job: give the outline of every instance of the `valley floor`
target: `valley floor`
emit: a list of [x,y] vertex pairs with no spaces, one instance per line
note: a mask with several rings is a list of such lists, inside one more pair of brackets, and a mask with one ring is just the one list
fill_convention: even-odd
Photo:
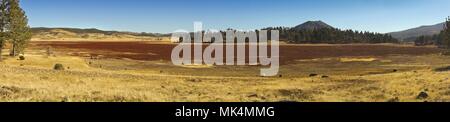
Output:
[[[217,102],[251,102],[255,101],[268,102],[290,101],[335,102],[375,102],[398,101],[402,102],[429,101],[433,102],[450,101],[450,70],[444,69],[436,72],[436,69],[450,66],[450,56],[444,56],[434,52],[426,54],[400,54],[353,56],[335,56],[316,58],[293,59],[280,67],[280,76],[274,77],[258,77],[260,67],[252,66],[199,66],[185,67],[173,66],[169,60],[136,60],[125,58],[93,58],[89,56],[70,55],[77,50],[64,48],[55,49],[55,56],[46,56],[46,48],[42,46],[36,46],[27,50],[26,60],[21,60],[5,56],[4,61],[0,63],[0,101],[21,101],[84,102],[88,101],[127,102]],[[53,66],[58,62],[64,65],[65,71],[53,70]]]

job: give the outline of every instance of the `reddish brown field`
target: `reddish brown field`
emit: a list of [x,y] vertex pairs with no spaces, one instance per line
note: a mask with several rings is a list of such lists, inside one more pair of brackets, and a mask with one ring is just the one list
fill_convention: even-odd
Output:
[[[72,55],[79,56],[84,56],[88,55],[95,56],[99,56],[107,58],[115,58],[120,59],[125,58],[137,60],[170,60],[172,49],[177,45],[173,44],[156,44],[140,42],[32,42],[32,46],[44,49],[46,47],[51,47],[56,50],[68,52]],[[334,57],[357,56],[376,56],[399,55],[422,55],[435,53],[439,53],[441,50],[436,48],[430,47],[398,46],[400,45],[362,45],[357,44],[353,45],[280,45],[280,60],[281,64],[285,64],[295,60]]]

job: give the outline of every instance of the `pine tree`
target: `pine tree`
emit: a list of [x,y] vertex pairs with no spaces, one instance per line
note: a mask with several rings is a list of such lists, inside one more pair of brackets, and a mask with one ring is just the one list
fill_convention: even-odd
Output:
[[0,0],[0,61],[2,61],[2,50],[7,40],[7,36],[6,29],[8,22],[7,13],[8,5],[9,0]]
[[449,16],[446,20],[445,24],[444,29],[441,33],[442,39],[444,46],[445,47],[449,49],[450,49],[450,18]]
[[19,1],[20,0],[9,0],[8,19],[9,24],[7,28],[9,32],[9,38],[11,42],[12,46],[10,53],[11,56],[16,56],[21,53],[22,55],[24,52],[24,50],[27,45],[27,44],[31,38],[31,30],[29,26],[28,25],[28,21],[27,16],[26,16],[24,11],[20,8]]

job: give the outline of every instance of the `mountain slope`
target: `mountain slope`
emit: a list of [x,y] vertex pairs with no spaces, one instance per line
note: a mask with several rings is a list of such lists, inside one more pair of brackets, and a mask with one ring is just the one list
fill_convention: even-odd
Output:
[[321,21],[308,21],[295,27],[292,29],[299,30],[315,30],[325,28],[333,28],[333,27]]
[[396,38],[400,40],[422,36],[429,36],[433,35],[438,34],[442,31],[444,27],[444,23],[440,23],[435,25],[423,26],[406,30],[397,32],[392,32],[388,34],[392,35],[395,39]]

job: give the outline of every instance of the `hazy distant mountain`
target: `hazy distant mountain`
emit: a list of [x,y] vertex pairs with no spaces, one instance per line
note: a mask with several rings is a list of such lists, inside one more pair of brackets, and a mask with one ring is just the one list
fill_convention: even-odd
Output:
[[435,25],[423,26],[406,30],[397,32],[392,32],[388,34],[390,34],[395,38],[399,39],[400,40],[405,40],[405,39],[417,37],[422,36],[429,36],[433,35],[438,34],[442,31],[444,27],[444,23],[440,23]]
[[315,30],[325,28],[333,28],[333,27],[321,21],[308,21],[295,27],[292,29],[299,30]]

